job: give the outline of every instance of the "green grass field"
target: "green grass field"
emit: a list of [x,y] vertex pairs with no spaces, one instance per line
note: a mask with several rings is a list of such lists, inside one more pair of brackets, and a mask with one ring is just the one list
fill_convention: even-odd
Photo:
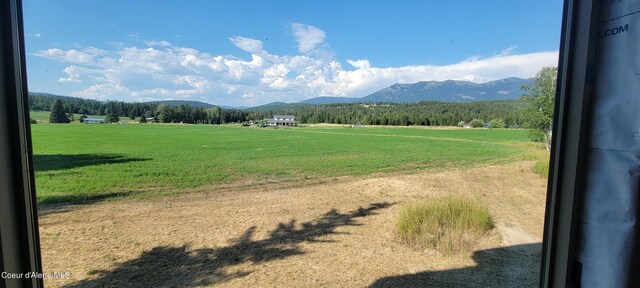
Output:
[[[44,122],[48,123],[49,121],[50,112],[48,111],[30,111],[30,118],[35,120],[39,122]],[[79,121],[78,120],[82,114],[74,114],[75,118],[74,122],[78,123]],[[91,115],[87,115],[88,117],[95,118],[99,118],[104,119],[105,116]],[[129,118],[123,118],[123,120],[129,120]]]
[[50,113],[49,111],[30,111],[30,116],[31,118],[36,120],[39,122],[48,122]]
[[445,169],[506,162],[521,156],[523,148],[508,142],[527,142],[526,130],[386,128],[299,127],[292,129],[271,129],[245,128],[237,126],[135,124],[119,125],[39,124],[32,126],[33,145],[38,199],[42,201],[80,201],[91,198],[130,194],[149,195],[180,192],[192,187],[230,182],[247,179],[287,181],[300,179],[345,176],[363,176],[379,173],[431,169]]

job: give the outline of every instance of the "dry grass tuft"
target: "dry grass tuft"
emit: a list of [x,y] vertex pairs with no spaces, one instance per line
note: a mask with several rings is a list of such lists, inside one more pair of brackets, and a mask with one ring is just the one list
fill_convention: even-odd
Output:
[[548,159],[546,160],[537,161],[533,167],[533,171],[538,174],[545,177],[548,177],[549,171],[549,161]]
[[476,243],[495,226],[486,205],[470,199],[449,197],[429,200],[406,206],[400,212],[396,227],[398,235],[404,242],[418,247],[434,249],[445,255],[451,255],[472,250]]
[[533,172],[534,172],[544,177],[548,177],[550,155],[548,150],[547,150],[545,145],[541,143],[531,143],[535,145],[531,145],[524,151],[524,158],[527,160],[535,160],[536,162],[533,168]]
[[545,144],[537,142],[511,142],[505,144],[512,147],[517,147],[523,149],[523,153],[519,155],[518,159],[529,161],[535,161],[532,171],[544,177],[548,176],[549,169],[550,153],[546,148]]

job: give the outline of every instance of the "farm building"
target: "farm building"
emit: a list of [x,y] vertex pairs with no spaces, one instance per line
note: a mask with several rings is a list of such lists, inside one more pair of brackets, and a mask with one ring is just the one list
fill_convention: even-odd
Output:
[[86,124],[100,124],[104,123],[104,119],[100,118],[84,118],[83,122]]
[[295,117],[292,115],[274,115],[273,119],[267,119],[267,125],[269,126],[276,127],[293,126],[297,126],[297,122],[295,121]]

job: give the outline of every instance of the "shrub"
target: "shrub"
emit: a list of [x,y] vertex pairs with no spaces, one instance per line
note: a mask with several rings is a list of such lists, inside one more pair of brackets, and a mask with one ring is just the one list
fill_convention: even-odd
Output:
[[473,119],[470,123],[473,128],[478,128],[483,127],[484,123],[484,121],[480,119]]
[[113,113],[108,113],[105,117],[104,119],[106,123],[118,123],[120,120],[118,116],[117,116]]
[[461,121],[457,123],[457,127],[464,127],[465,122],[463,121]]
[[546,140],[546,136],[545,132],[539,130],[531,129],[529,130],[528,131],[528,135],[531,140],[535,142],[545,142]]
[[495,118],[497,119],[492,119],[488,124],[489,128],[505,128],[506,125],[505,124],[503,120],[499,118]]
[[37,121],[35,119],[31,118],[30,119],[30,124],[37,124]]
[[146,117],[144,115],[140,117],[139,123],[147,123]]
[[400,212],[396,227],[397,234],[406,243],[422,248],[431,248],[445,255],[449,255],[459,252],[470,251],[473,246],[494,227],[494,223],[489,214],[487,205],[468,199],[448,197],[446,198],[425,201],[404,207]]

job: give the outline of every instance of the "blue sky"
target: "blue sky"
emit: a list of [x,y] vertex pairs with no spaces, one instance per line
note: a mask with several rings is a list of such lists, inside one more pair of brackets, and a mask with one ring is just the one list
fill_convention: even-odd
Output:
[[293,102],[319,96],[361,97],[393,84],[452,79],[484,82],[512,76],[531,77],[542,67],[557,64],[562,1],[244,1],[139,1],[23,0],[29,85],[29,90],[103,100],[145,101],[167,99],[197,100],[222,105],[258,105],[276,101]]

